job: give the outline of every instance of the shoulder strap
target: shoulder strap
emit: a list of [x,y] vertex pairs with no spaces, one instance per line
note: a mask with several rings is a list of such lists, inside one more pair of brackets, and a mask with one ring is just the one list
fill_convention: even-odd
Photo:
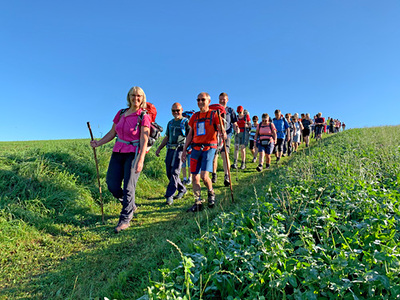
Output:
[[123,108],[125,109],[121,109],[119,115],[119,121],[121,117],[128,109],[129,108],[127,108]]
[[182,132],[182,135],[185,136],[186,136],[186,129],[185,127],[188,122],[188,119],[184,117],[181,120],[180,124],[180,128]]

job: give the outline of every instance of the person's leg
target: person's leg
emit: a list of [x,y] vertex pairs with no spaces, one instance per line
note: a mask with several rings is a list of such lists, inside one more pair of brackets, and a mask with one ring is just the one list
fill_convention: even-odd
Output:
[[246,159],[246,147],[245,145],[241,145],[241,153],[242,165],[246,166],[245,165]]
[[108,169],[106,177],[106,182],[109,190],[113,196],[119,200],[122,204],[124,195],[123,190],[121,186],[124,176],[124,153],[119,153],[113,152],[110,160]]
[[136,170],[135,155],[129,155],[125,161],[124,168],[124,180],[123,189],[124,193],[123,206],[121,211],[119,220],[119,224],[126,224],[130,222],[133,216],[133,214],[137,208],[135,202],[135,193],[137,182],[141,172],[137,173],[136,174]]
[[168,149],[167,152],[165,161],[166,169],[167,176],[169,180],[169,183],[166,190],[165,196],[167,200],[174,195],[177,189],[177,183],[176,179],[173,175],[173,168],[172,163],[174,159],[174,155],[176,151],[172,149]]

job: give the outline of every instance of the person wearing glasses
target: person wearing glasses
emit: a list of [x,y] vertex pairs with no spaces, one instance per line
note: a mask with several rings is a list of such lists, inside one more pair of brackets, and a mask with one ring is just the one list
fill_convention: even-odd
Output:
[[[186,138],[189,131],[188,119],[182,116],[182,107],[180,103],[173,103],[171,111],[174,118],[168,122],[165,136],[160,145],[157,149],[155,154],[158,158],[161,150],[166,146],[167,148],[167,152],[165,160],[167,176],[169,180],[165,195],[167,205],[172,205],[174,199],[180,199],[185,195],[187,191],[180,178],[180,172],[182,163],[181,159]],[[178,195],[175,195],[176,191]]]
[[186,139],[182,156],[182,161],[186,161],[186,149],[191,145],[192,149],[190,165],[192,180],[193,192],[195,199],[194,205],[187,210],[189,212],[196,212],[203,209],[203,202],[201,196],[201,190],[200,179],[202,180],[208,191],[208,207],[212,209],[215,205],[215,195],[209,173],[213,171],[213,162],[218,143],[217,134],[226,140],[226,134],[222,130],[217,113],[208,109],[211,101],[209,93],[201,92],[197,98],[197,103],[200,110],[197,112],[190,118],[189,123],[190,129]]
[[[142,120],[138,123],[140,117],[142,112],[146,107],[146,96],[143,90],[139,87],[134,86],[130,89],[127,96],[128,109],[119,110],[113,120],[113,125],[111,129],[103,138],[98,141],[94,140],[89,143],[94,148],[95,148],[107,143],[117,137],[113,150],[109,164],[106,180],[109,191],[121,202],[122,206],[118,224],[114,231],[117,233],[128,228],[133,215],[138,210],[135,201],[135,190],[138,179],[143,167],[146,152],[150,129],[151,120],[149,114],[144,114]],[[120,187],[123,181],[123,188]]]
[[[228,169],[230,165],[229,155],[232,135],[234,132],[237,133],[239,132],[239,128],[237,125],[237,116],[233,108],[227,106],[229,99],[227,93],[222,92],[219,96],[219,104],[223,106],[226,112],[225,114],[225,118],[222,118],[225,127],[225,131],[227,135],[225,142],[227,153],[228,154],[225,158],[225,155],[221,155],[223,161],[224,177],[224,184],[227,188],[230,184],[228,173]],[[212,178],[212,182],[216,184],[217,174],[217,169],[219,152],[223,153],[225,150],[223,146],[220,151],[217,151],[215,156],[213,168]]]

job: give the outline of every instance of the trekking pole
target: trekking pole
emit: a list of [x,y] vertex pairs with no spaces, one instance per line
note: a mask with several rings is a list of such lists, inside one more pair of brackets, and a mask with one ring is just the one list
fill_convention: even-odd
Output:
[[[228,174],[229,181],[230,185],[231,195],[232,202],[234,202],[234,200],[232,184],[231,178],[230,167],[228,164],[228,156],[227,152],[226,143],[225,139],[223,137],[223,144],[225,156],[225,160],[227,164]],[[221,129],[222,133],[224,134],[225,132],[222,121],[221,115],[219,110],[217,110],[217,112]]]
[[[92,148],[93,150],[96,167],[97,175],[97,179],[99,188],[100,198],[100,203],[102,218],[102,223],[105,224],[104,216],[103,203],[102,192],[100,182],[100,178],[98,162],[97,158],[96,149],[94,148]],[[91,139],[92,142],[94,140],[90,124],[90,122],[87,122],[87,125],[90,133]]]

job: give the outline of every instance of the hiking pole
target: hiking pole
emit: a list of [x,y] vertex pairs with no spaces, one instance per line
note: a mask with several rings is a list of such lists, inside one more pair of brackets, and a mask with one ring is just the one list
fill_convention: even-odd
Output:
[[[228,164],[228,156],[227,152],[226,143],[225,139],[223,137],[223,144],[225,156],[225,160],[227,165],[229,182],[230,183],[231,197],[233,203],[234,201],[234,200],[232,184],[231,178],[230,167]],[[217,112],[221,129],[222,133],[224,134],[225,132],[222,121],[221,115],[219,110],[217,110]]]
[[[100,198],[100,203],[102,218],[102,223],[105,224],[104,215],[103,205],[102,190],[101,192],[100,178],[98,162],[97,158],[96,149],[94,148],[92,148],[93,150],[96,167],[97,175],[97,179],[99,188]],[[92,142],[94,140],[93,135],[90,124],[90,122],[87,122],[87,125],[90,133],[91,139]]]

